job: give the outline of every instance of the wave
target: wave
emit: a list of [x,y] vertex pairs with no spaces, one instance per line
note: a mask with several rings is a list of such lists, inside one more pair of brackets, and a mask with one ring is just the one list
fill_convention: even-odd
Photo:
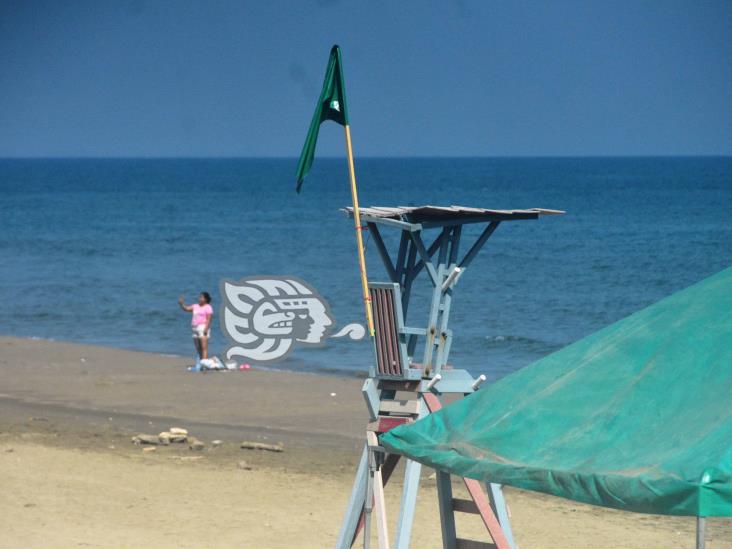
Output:
[[341,377],[364,379],[368,377],[368,368],[361,370],[344,369],[333,367],[318,366],[311,370],[313,374],[327,375]]
[[553,342],[521,335],[492,335],[490,336],[485,336],[483,340],[485,347],[497,349],[519,348],[520,349],[537,353],[547,354],[561,348],[566,344]]

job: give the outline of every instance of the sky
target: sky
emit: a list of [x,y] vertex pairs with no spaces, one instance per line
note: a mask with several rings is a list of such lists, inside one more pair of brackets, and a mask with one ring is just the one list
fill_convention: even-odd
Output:
[[[341,44],[355,154],[362,156],[515,156],[732,155],[732,1],[558,1],[547,2],[332,0],[304,1],[72,1],[0,0],[0,157],[120,157],[298,156],[319,92],[331,44]],[[330,122],[321,132],[318,155],[343,155],[343,135],[341,127]]]

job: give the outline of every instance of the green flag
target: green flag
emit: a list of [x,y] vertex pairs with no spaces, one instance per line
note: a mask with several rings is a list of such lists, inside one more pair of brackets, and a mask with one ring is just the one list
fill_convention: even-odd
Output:
[[299,193],[304,179],[312,166],[320,125],[324,120],[332,120],[339,124],[344,126],[348,125],[348,116],[340,50],[338,46],[334,45],[331,50],[323,86],[307,135],[298,164],[296,173],[297,183],[296,189]]

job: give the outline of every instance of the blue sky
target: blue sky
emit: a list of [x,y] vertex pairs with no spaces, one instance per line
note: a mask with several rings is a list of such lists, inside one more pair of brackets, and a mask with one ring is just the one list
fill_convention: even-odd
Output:
[[[732,2],[612,1],[495,2],[361,1],[156,2],[143,0],[91,2],[41,2],[0,0],[0,156],[298,156],[333,42],[342,45],[355,151],[360,156],[431,156],[732,154]],[[341,155],[343,150],[342,129],[331,123],[321,132],[320,155]]]

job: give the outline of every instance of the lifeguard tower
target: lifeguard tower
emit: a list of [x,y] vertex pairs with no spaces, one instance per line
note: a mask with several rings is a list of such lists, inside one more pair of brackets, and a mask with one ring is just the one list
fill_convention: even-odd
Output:
[[[486,376],[475,378],[466,371],[449,366],[448,362],[453,336],[448,324],[454,287],[478,253],[500,224],[507,221],[534,220],[542,216],[564,212],[544,209],[495,210],[457,206],[423,206],[419,207],[372,207],[360,209],[362,223],[369,232],[389,277],[389,282],[370,282],[368,288],[373,313],[375,358],[362,390],[370,418],[366,434],[366,440],[348,506],[336,544],[337,549],[349,549],[359,533],[364,528],[364,547],[369,547],[372,515],[376,515],[379,549],[390,547],[383,490],[401,456],[386,453],[379,445],[378,436],[401,424],[413,421],[439,409],[443,396],[450,394],[464,396],[477,390]],[[488,484],[485,493],[479,481],[463,478],[470,499],[457,499],[452,496],[452,482],[449,474],[437,470],[436,474],[443,545],[446,549],[481,548],[515,549],[509,518],[500,485]],[[401,503],[397,520],[394,548],[405,549],[409,546],[421,468],[419,463],[407,459]],[[432,288],[426,327],[410,326],[406,322],[413,285],[423,270]],[[461,539],[456,534],[454,512],[477,513],[487,528],[492,543]],[[463,225],[477,224],[485,227],[462,257],[460,251]],[[393,259],[381,235],[381,229],[394,229],[400,232],[399,245]],[[345,208],[344,212],[353,217],[353,208]]]

